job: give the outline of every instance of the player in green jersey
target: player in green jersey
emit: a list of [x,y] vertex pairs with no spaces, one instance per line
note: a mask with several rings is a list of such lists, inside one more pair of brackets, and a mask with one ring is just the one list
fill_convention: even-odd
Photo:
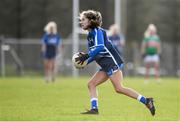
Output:
[[150,68],[153,66],[155,70],[155,79],[156,77],[157,81],[159,81],[159,77],[160,73],[159,74],[160,64],[160,60],[159,56],[161,52],[161,44],[159,36],[157,34],[157,30],[155,25],[154,24],[150,24],[147,29],[144,35],[144,38],[142,44],[142,49],[141,47],[142,54],[144,58],[144,61],[146,69],[146,79],[150,78],[149,77]]

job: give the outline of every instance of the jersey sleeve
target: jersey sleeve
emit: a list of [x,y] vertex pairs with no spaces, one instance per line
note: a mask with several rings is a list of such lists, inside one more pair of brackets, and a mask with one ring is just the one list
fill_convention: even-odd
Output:
[[104,49],[104,39],[102,31],[98,29],[95,29],[95,35],[94,33],[95,38],[94,36],[95,39],[94,40],[95,46],[91,49],[89,51],[89,55],[92,59],[93,58],[100,52]]
[[92,63],[90,62],[94,61],[94,58],[93,57],[89,57],[87,61],[89,62],[86,64]]
[[47,34],[44,34],[41,40],[42,44],[46,44],[47,40]]

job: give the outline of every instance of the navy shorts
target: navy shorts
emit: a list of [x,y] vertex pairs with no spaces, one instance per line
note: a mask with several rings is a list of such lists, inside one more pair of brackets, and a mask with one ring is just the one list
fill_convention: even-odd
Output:
[[44,54],[44,58],[47,59],[52,59],[56,57],[56,47],[53,45],[47,45],[46,48],[46,50]]
[[97,62],[100,66],[101,67],[99,71],[103,71],[106,72],[106,73],[109,77],[113,75],[113,74],[119,70],[122,70],[123,66],[123,63],[119,64],[115,64],[113,60],[110,58],[103,58],[102,60]]

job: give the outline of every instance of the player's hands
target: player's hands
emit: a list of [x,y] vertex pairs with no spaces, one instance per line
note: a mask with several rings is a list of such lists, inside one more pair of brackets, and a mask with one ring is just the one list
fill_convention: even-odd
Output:
[[81,64],[82,65],[86,59],[87,60],[89,57],[90,56],[86,53],[80,52],[79,55],[79,57],[75,58],[75,61],[79,63],[77,64]]

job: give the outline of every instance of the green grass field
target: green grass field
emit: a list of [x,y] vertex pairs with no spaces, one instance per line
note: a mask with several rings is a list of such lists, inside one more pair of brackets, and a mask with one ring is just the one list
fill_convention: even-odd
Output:
[[152,80],[149,84],[144,84],[144,78],[124,78],[124,85],[131,88],[135,89],[145,96],[153,96],[155,99],[155,103],[157,111],[155,117],[151,116],[148,110],[145,106],[137,101],[116,93],[113,88],[111,83],[109,81],[98,87],[99,99],[99,105],[100,115],[82,115],[79,113],[85,110],[85,108],[90,108],[89,96],[88,92],[87,85],[88,78],[84,77],[80,77],[76,79],[71,78],[59,77],[55,83],[48,84],[43,82],[43,78],[39,77],[25,77],[17,78],[0,78],[0,121],[8,120],[10,121],[15,120],[20,121],[25,120],[30,121],[34,120],[63,121],[70,120],[79,121],[127,121],[140,120],[147,121],[145,120],[154,121],[176,121],[180,120],[180,80],[173,78],[163,78],[161,83],[159,84]]

